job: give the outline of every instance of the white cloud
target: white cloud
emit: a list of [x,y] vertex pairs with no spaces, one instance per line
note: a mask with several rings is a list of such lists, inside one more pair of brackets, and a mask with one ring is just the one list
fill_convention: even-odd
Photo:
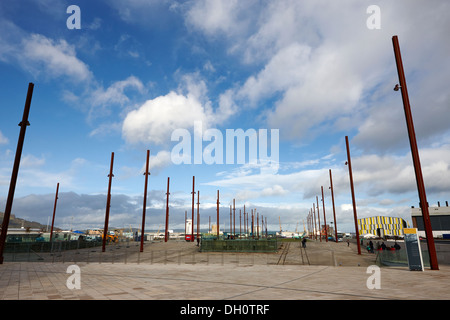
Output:
[[114,82],[106,89],[99,85],[94,89],[88,92],[86,99],[89,106],[88,119],[91,120],[100,116],[110,115],[112,105],[126,105],[130,103],[130,97],[124,92],[127,90],[134,90],[140,93],[146,92],[144,86],[138,78],[134,76],[130,76],[124,80]]
[[45,71],[45,75],[49,74],[54,77],[65,77],[75,82],[83,82],[91,79],[92,75],[87,65],[77,58],[74,47],[61,38],[58,42],[38,34],[32,34],[22,41],[23,56],[20,57],[23,67],[36,75]]
[[164,145],[170,142],[172,132],[176,129],[192,129],[196,121],[202,122],[202,129],[205,130],[210,127],[224,122],[237,111],[234,103],[229,96],[229,92],[226,92],[220,96],[218,106],[216,111],[213,110],[212,104],[207,95],[207,87],[205,81],[200,78],[198,74],[187,74],[181,76],[181,83],[178,92],[172,91],[165,95],[148,100],[137,109],[130,111],[126,116],[123,123],[122,132],[123,136],[128,143],[152,143],[158,145]]
[[182,128],[191,128],[195,121],[201,121],[207,124],[207,118],[202,105],[195,97],[188,97],[170,91],[167,95],[158,97],[154,99],[146,101],[139,109],[129,112],[124,120],[122,132],[127,142],[133,143],[144,142],[148,142],[160,145],[169,142],[171,134],[175,129]]
[[191,26],[209,35],[212,35],[216,33],[222,33],[226,35],[242,33],[247,26],[248,21],[246,18],[245,13],[252,5],[253,1],[225,0],[203,0],[199,1],[193,1],[186,14],[186,23]]
[[92,79],[92,74],[88,66],[77,57],[74,46],[69,44],[65,39],[54,40],[40,34],[33,33],[29,34],[8,20],[4,20],[0,23],[0,27],[3,31],[0,37],[0,43],[2,48],[0,50],[0,60],[11,63],[16,63],[23,69],[30,73],[35,77],[41,76],[46,79],[59,78],[63,78],[73,83],[79,83],[88,81]]
[[3,135],[1,131],[0,132],[0,145],[3,144],[8,144],[9,142],[8,138]]

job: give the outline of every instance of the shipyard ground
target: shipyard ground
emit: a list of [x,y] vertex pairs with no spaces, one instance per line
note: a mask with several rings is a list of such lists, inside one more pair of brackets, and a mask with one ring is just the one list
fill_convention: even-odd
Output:
[[[127,253],[126,260],[118,259],[120,248],[114,254],[116,259],[112,260],[104,253],[90,251],[90,257],[86,259],[87,251],[77,253],[78,261],[61,260],[55,261],[53,257],[44,257],[43,261],[35,262],[5,261],[0,267],[0,299],[7,300],[190,300],[192,306],[196,301],[222,300],[333,300],[450,300],[450,265],[440,265],[438,270],[410,271],[408,267],[380,267],[377,280],[370,266],[374,266],[374,255],[364,251],[358,256],[355,244],[320,242],[307,242],[307,257],[301,254],[299,247],[292,247],[286,258],[280,259],[282,252],[263,254],[237,253],[200,253],[195,243],[170,241],[166,243],[146,243],[144,253]],[[94,255],[104,255],[101,262]],[[79,272],[71,271],[70,266],[75,266]]]

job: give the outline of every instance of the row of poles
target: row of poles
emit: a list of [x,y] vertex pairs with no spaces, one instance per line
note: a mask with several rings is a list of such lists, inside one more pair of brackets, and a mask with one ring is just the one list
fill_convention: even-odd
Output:
[[[408,93],[399,44],[397,36],[393,36],[392,40],[400,85],[397,84],[394,90],[401,91],[407,127],[415,173],[417,186],[424,223],[425,231],[430,259],[430,266],[433,271],[439,269],[429,214],[426,195],[418,150]],[[29,84],[22,120],[19,124],[20,128],[20,132],[15,157],[11,178],[9,191],[6,203],[0,238],[0,264],[3,264],[3,255],[14,196],[26,129],[29,124],[28,119],[34,86],[33,82]],[[348,160],[353,207],[357,240],[359,239],[359,235],[357,223],[356,209],[351,169],[351,165],[348,147],[348,138],[346,137]],[[108,222],[110,201],[110,194],[114,153],[112,153],[111,160],[111,167],[109,177],[108,195],[103,242],[103,252],[105,242]],[[169,213],[169,186],[170,178],[168,178],[167,187],[166,222],[166,240],[168,231],[167,224]],[[219,190],[217,196],[217,235],[219,235]],[[149,151],[147,151],[147,160],[145,186],[147,189],[147,179],[149,174],[148,167],[148,163]],[[145,211],[146,193],[144,197],[143,222],[145,222]],[[141,245],[142,250],[143,233],[144,228],[142,228]],[[358,254],[360,254],[360,247],[358,247]],[[194,189],[192,195],[194,200]],[[193,209],[192,214],[195,214]],[[337,227],[335,223],[336,231]],[[57,189],[59,188],[59,183]]]
[[[328,242],[328,230],[326,220],[325,203],[325,199],[324,195],[323,186],[321,186],[322,201],[324,225],[323,229],[321,228],[320,217],[319,200],[317,195],[316,198],[316,204],[314,203],[308,214],[307,219],[308,223],[308,227],[315,240],[318,238],[322,242],[322,234],[324,234],[325,241]],[[345,136],[346,147],[347,151],[347,160],[345,164],[348,165],[349,177],[352,198],[352,202],[356,235],[358,254],[361,254],[361,250],[359,238],[359,233],[357,219],[356,205],[352,171],[351,160],[348,136]],[[336,242],[338,242],[337,225],[335,208],[333,183],[332,176],[332,172],[329,168],[329,174],[331,195],[333,211],[334,225],[334,229],[335,233],[334,237]],[[316,207],[317,209],[317,220],[316,217]],[[316,223],[318,219],[318,229]],[[319,238],[317,235],[319,232]]]
[[[401,54],[399,45],[398,36],[392,36],[393,47],[396,63],[399,82],[394,89],[396,91],[400,90],[401,92],[404,109],[405,117],[415,174],[417,187],[424,224],[431,270],[439,270],[435,246],[429,212],[428,205],[421,166],[415,131],[409,99]],[[358,247],[358,254],[361,254],[355,197],[353,181],[348,137],[346,135],[347,160],[352,198],[352,202],[354,218],[356,238]],[[317,238],[316,229],[316,222],[314,204],[313,209],[308,216],[310,230],[314,230],[314,233]],[[316,196],[317,202],[317,216],[319,220],[319,228],[320,226],[320,221],[318,200]],[[324,221],[325,229],[325,235],[326,241],[328,241],[326,221]],[[330,172],[330,187],[333,191],[332,183],[331,169]],[[332,191],[333,205],[333,214],[334,212],[334,197]],[[324,220],[325,220],[325,207],[323,203]],[[335,221],[335,231],[337,231],[336,219]],[[324,199],[322,186],[322,202]],[[337,233],[336,234],[336,242],[337,240]]]

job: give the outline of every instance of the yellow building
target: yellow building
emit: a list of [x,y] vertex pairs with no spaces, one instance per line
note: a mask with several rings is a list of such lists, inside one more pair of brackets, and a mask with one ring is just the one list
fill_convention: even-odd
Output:
[[398,217],[380,216],[373,216],[375,217],[364,218],[358,219],[359,235],[363,236],[367,234],[370,234],[381,237],[388,236],[399,236],[403,235],[403,228],[408,228],[409,224],[403,219]]

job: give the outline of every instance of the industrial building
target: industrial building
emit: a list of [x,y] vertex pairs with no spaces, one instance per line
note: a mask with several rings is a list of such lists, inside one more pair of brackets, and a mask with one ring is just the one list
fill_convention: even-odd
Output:
[[[446,201],[446,206],[440,206],[439,201],[436,207],[428,207],[429,215],[434,238],[450,238],[450,208],[448,205],[448,201]],[[411,207],[411,211],[412,221],[413,227],[418,229],[419,236],[425,237],[425,231],[421,208]]]
[[361,236],[368,235],[372,235],[384,238],[384,237],[389,236],[403,236],[403,228],[408,228],[409,226],[407,222],[403,219],[398,217],[380,216],[372,216],[374,217],[364,218],[358,219],[358,223],[359,233]]

